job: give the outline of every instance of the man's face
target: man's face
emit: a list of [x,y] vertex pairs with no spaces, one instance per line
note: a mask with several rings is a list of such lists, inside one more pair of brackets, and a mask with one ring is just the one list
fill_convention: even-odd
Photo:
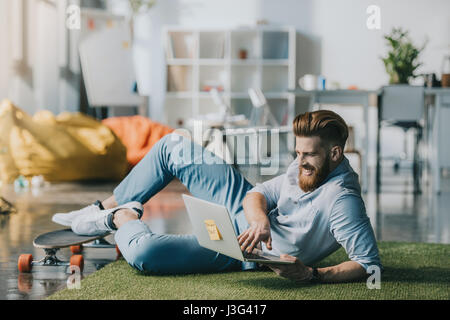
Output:
[[296,137],[296,151],[299,163],[299,186],[304,192],[308,192],[312,191],[318,187],[328,175],[330,172],[330,152],[321,143],[321,139],[317,135],[312,137]]

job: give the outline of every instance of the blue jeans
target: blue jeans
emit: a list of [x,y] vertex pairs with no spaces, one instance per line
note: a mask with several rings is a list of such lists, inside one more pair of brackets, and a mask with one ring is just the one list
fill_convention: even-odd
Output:
[[[249,227],[243,212],[242,202],[246,194],[253,186],[235,169],[210,152],[185,137],[173,133],[167,135],[157,142],[147,154],[115,189],[114,194],[116,201],[119,205],[132,201],[144,203],[161,190],[175,177],[179,179],[195,197],[223,205],[228,209],[237,235]],[[115,240],[123,256],[130,265],[139,270],[162,274],[177,274],[215,272],[234,270],[244,270],[257,268],[257,264],[237,260],[200,246],[194,235],[154,234],[147,225],[138,219],[126,223],[115,233]]]

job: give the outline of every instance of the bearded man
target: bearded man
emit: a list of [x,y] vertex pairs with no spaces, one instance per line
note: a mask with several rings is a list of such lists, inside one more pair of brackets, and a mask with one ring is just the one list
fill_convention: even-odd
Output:
[[[162,138],[115,189],[113,195],[103,201],[69,213],[58,213],[53,216],[54,222],[71,227],[76,234],[93,235],[109,231],[115,233],[115,240],[123,256],[130,265],[138,270],[164,274],[177,274],[259,269],[260,265],[253,262],[243,262],[200,246],[194,235],[156,234],[141,220],[144,203],[161,190],[176,176],[195,197],[223,205],[228,209],[242,250],[250,253],[257,245],[264,251],[294,262],[288,265],[266,265],[279,275],[296,281],[339,282],[360,280],[367,276],[366,269],[373,264],[382,269],[375,237],[362,198],[357,174],[353,171],[343,153],[349,130],[343,119],[332,111],[322,110],[298,115],[293,122],[297,157],[288,168],[286,173],[254,187],[233,167],[220,161],[201,162],[204,158],[215,159],[215,155],[199,146],[193,147],[194,142],[174,132]],[[337,265],[324,268],[310,267],[343,246],[351,260]]]

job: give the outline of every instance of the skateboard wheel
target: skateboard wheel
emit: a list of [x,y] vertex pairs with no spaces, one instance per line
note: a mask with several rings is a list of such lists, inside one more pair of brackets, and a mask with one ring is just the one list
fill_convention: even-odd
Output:
[[118,246],[116,245],[115,247],[118,258],[119,257],[123,256],[122,255]]
[[77,254],[82,252],[83,250],[83,246],[81,245],[73,245],[75,246],[70,246],[70,249],[73,254]]
[[80,272],[82,272],[84,267],[84,259],[82,255],[73,255],[70,259],[70,266],[77,266],[80,270]]
[[18,276],[18,290],[23,293],[30,293],[32,289],[33,279],[33,275],[29,273],[19,273]]
[[18,262],[18,266],[19,272],[31,272],[32,266],[33,256],[30,254],[21,254],[19,257]]

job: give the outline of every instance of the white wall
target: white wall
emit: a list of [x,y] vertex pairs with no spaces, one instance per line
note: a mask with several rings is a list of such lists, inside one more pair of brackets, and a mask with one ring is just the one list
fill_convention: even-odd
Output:
[[[65,20],[60,18],[61,8],[68,1],[76,2],[76,0],[59,0],[54,2],[37,0],[0,0],[0,100],[7,98],[30,114],[34,114],[38,110],[47,109],[57,114],[64,110],[75,111],[79,109],[79,93],[77,73],[76,67],[71,69],[76,73],[67,76],[61,75],[64,70],[60,68],[60,55],[64,44],[61,38],[61,30],[65,30],[64,24]],[[23,3],[23,22],[21,22],[21,14],[12,10],[13,4]],[[23,46],[23,59],[18,60],[14,53],[19,46]],[[74,64],[78,65],[78,59]],[[19,30],[21,25],[23,31]]]
[[[401,27],[409,31],[413,42],[419,46],[423,44],[427,36],[429,41],[420,59],[424,64],[417,72],[440,72],[442,58],[445,51],[445,45],[450,45],[450,1],[446,0],[342,0],[338,1],[324,0],[314,0],[313,21],[311,32],[321,38],[322,46],[322,72],[327,78],[341,82],[344,87],[354,84],[364,88],[377,88],[387,83],[388,79],[380,56],[384,56],[387,50],[383,35],[389,33],[393,27]],[[366,8],[370,5],[378,5],[381,10],[381,30],[369,30],[366,26],[367,15]]]
[[9,23],[7,3],[8,0],[0,0],[0,53],[0,100],[8,96],[8,87],[10,70],[8,62],[10,58],[9,57],[9,51],[5,49],[6,45],[9,41],[9,31],[6,27]]

